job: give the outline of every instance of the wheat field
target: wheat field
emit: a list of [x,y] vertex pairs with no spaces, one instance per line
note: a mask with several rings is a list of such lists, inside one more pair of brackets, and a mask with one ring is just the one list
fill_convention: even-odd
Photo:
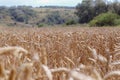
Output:
[[58,27],[52,28],[54,27],[48,28],[49,27],[41,28],[24,28],[0,27],[0,80],[120,80],[120,28],[110,28],[106,27],[102,28],[91,28],[87,27],[83,28],[77,27],[69,27],[62,28],[64,27],[56,28]]

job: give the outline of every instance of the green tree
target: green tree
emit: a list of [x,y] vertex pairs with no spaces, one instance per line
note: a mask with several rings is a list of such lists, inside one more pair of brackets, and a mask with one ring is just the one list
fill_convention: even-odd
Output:
[[95,15],[93,16],[96,16],[102,13],[104,13],[108,11],[108,7],[104,1],[102,0],[95,0],[95,7],[94,5]]
[[28,23],[28,20],[31,18],[36,17],[36,12],[31,9],[31,8],[23,6],[24,7],[21,6],[17,6],[19,7],[13,7],[9,8],[10,16],[11,14],[12,19],[18,21],[19,22],[23,22]]
[[61,24],[65,23],[65,21],[63,17],[61,17],[60,13],[58,11],[54,11],[56,12],[53,12],[47,15],[46,16],[43,20],[38,22],[37,24],[44,23],[49,25],[60,24]]
[[96,16],[102,13],[104,13],[108,11],[108,7],[106,3],[106,1],[100,0],[83,0],[81,3],[76,6],[76,10],[77,10],[76,14],[79,18],[79,23],[87,23],[91,20]]
[[117,1],[114,2],[108,5],[108,10],[111,12],[118,13],[116,14],[120,15],[120,3]]
[[77,5],[76,8],[77,11],[76,14],[79,18],[79,22],[82,23],[86,23],[90,21],[93,17],[94,15],[93,16],[94,12],[94,11],[93,7],[94,9],[92,2],[93,4],[93,0],[83,0],[82,3]]

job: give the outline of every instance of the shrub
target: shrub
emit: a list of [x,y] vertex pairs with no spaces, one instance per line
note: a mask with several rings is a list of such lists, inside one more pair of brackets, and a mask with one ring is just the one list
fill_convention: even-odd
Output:
[[53,12],[47,15],[45,19],[42,21],[46,22],[44,23],[50,25],[59,24],[63,24],[65,22],[64,17],[63,19],[58,11],[55,12]]
[[20,22],[24,22],[28,24],[29,19],[34,18],[35,18],[37,14],[36,13],[35,11],[30,8],[29,8],[22,6],[24,7],[20,6],[17,6],[19,7],[10,7],[8,10],[9,13],[13,20]]
[[97,16],[91,21],[89,23],[90,26],[112,26],[117,25],[117,21],[116,20],[120,19],[120,16],[114,13],[108,12],[107,13],[103,13]]
[[116,25],[120,25],[120,19],[116,19],[115,21],[114,19],[114,24]]
[[66,25],[72,25],[77,23],[73,20],[70,20],[66,22]]
[[45,25],[41,23],[37,25],[39,26],[37,27],[43,27]]

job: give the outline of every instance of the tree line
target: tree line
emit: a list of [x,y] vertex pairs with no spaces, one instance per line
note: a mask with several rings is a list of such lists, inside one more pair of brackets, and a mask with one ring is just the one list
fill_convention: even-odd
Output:
[[31,9],[30,7],[22,6],[14,7],[16,6],[11,7],[7,8],[9,7],[1,6],[0,9],[0,19],[7,17],[5,16],[10,16],[12,20],[20,22],[28,23],[28,21],[31,17],[32,18],[36,16],[36,12]]
[[[75,7],[71,7],[53,6],[37,7],[35,8],[31,6],[14,6],[8,7],[4,6],[0,6],[0,23],[3,23],[4,20],[4,24],[11,25],[12,23],[12,27],[14,24],[15,26],[20,23],[25,24],[32,25],[40,27],[46,25],[59,25],[63,24],[68,25],[76,24],[78,21],[78,17],[75,15],[73,9],[74,11]],[[62,7],[65,10],[61,10]],[[7,21],[5,20],[9,20],[9,24]],[[41,10],[44,9],[43,11]],[[54,10],[51,9],[56,9]]]
[[76,8],[77,12],[75,13],[79,18],[79,23],[88,23],[89,22],[95,17],[102,13],[106,13],[109,12],[114,13],[120,15],[120,2],[117,0],[112,0],[112,2],[109,0],[82,0],[82,2],[77,5]]

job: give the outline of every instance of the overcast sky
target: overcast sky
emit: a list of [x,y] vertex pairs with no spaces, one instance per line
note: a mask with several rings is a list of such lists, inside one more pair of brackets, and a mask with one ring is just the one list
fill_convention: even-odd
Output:
[[0,6],[13,6],[20,5],[24,5],[31,6],[29,5],[34,6],[36,7],[37,6],[53,5],[62,6],[76,6],[79,2],[80,4],[81,0],[0,0]]

